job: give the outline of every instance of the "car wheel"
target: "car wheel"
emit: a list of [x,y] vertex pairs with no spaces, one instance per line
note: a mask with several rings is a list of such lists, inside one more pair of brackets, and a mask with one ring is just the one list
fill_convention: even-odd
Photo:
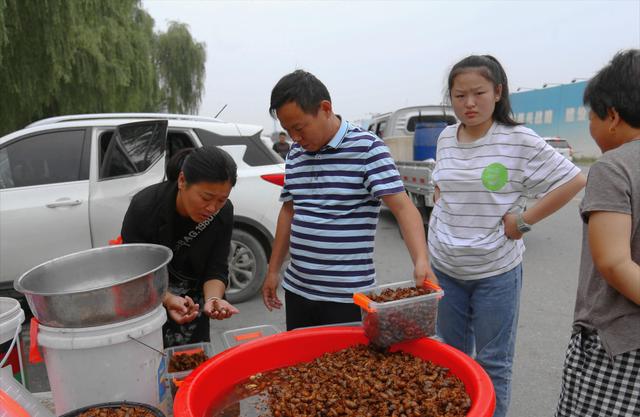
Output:
[[226,298],[232,303],[239,303],[250,299],[259,291],[266,275],[267,267],[268,263],[265,251],[259,241],[248,232],[238,229],[234,229],[232,234],[231,243],[231,247],[229,255],[229,285],[226,291]]

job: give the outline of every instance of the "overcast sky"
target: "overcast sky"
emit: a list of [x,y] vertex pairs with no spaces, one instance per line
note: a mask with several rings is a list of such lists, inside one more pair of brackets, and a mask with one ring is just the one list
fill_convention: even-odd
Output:
[[603,1],[307,1],[223,1],[143,0],[143,6],[156,21],[156,30],[165,31],[169,20],[188,24],[192,35],[197,41],[207,43],[206,88],[199,114],[213,116],[227,103],[228,108],[219,116],[222,120],[262,125],[267,134],[275,129],[268,112],[271,89],[282,76],[298,68],[313,72],[329,89],[335,111],[350,120],[366,118],[368,114],[389,111],[402,106],[440,103],[448,70],[458,60],[470,54],[493,54],[505,66],[512,92],[519,87],[540,87],[545,83],[567,83],[576,78],[588,78],[609,61],[616,51],[626,48],[640,48],[640,0]]

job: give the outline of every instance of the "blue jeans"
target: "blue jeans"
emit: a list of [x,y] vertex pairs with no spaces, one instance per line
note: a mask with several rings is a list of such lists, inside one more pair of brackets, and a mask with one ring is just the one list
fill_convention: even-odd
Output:
[[522,264],[507,272],[491,277],[474,280],[460,280],[433,269],[444,292],[444,297],[440,300],[437,321],[437,334],[448,344],[475,358],[488,374],[492,380],[496,394],[496,409],[493,417],[505,417],[510,402],[511,390],[512,368],[522,283]]

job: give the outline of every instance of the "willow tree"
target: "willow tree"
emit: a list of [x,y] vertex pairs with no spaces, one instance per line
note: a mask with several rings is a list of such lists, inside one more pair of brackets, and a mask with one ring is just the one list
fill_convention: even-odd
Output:
[[62,114],[121,111],[154,111],[158,109],[159,99],[158,79],[153,56],[154,46],[153,20],[140,6],[139,0],[87,0],[77,1],[55,0],[0,0],[0,91],[0,134],[16,129],[35,119]]
[[154,34],[154,20],[142,9],[140,0],[0,0],[0,135],[20,128],[34,120],[45,117],[76,113],[115,112],[141,112],[167,110],[173,112],[193,113],[197,111],[203,93],[205,52],[203,43],[194,42],[185,24],[172,23],[166,33]]
[[70,44],[75,45],[69,66],[57,81],[56,93],[46,108],[48,114],[66,114],[76,112],[119,112],[154,111],[158,109],[158,85],[156,69],[153,61],[154,21],[145,11],[141,9],[137,0],[121,0],[115,1],[95,0],[63,1],[63,3],[74,3],[76,8],[90,7],[73,15],[82,16],[83,22],[75,21],[68,37]]
[[161,100],[163,110],[173,113],[180,113],[191,114],[196,113],[199,107],[204,89],[206,52],[204,43],[196,42],[192,37],[186,24],[175,22],[171,22],[166,32],[157,35],[156,51],[155,55],[159,77]]
[[6,0],[0,0],[0,68],[2,68],[2,49],[4,45],[6,42],[6,30],[4,22],[4,17],[6,6]]

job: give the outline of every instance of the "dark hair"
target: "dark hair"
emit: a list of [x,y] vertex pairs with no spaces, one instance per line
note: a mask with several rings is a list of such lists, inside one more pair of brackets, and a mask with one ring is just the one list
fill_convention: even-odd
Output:
[[448,89],[447,93],[449,100],[451,96],[451,91],[455,77],[462,73],[472,70],[477,72],[493,84],[496,89],[500,84],[502,88],[500,99],[496,104],[492,117],[496,121],[502,124],[510,126],[515,126],[520,124],[513,119],[509,97],[508,80],[505,71],[497,59],[490,55],[472,55],[463,59],[454,65],[451,70],[448,77]]
[[600,119],[606,119],[608,109],[614,108],[618,113],[623,121],[635,128],[640,128],[640,49],[631,49],[624,51],[618,52],[609,63],[598,72],[588,83],[584,92],[583,101]]
[[192,184],[202,182],[211,182],[216,183],[229,181],[234,187],[237,179],[237,167],[235,162],[231,156],[223,150],[216,147],[202,147],[198,148],[188,148],[180,150],[169,160],[165,170],[168,181],[177,181],[180,172],[183,171],[187,184]]
[[281,132],[280,131],[279,136],[285,136],[286,138],[286,133],[285,132]]
[[312,74],[303,70],[297,70],[281,78],[272,90],[269,111],[272,117],[276,118],[276,112],[280,107],[289,102],[294,102],[301,108],[304,113],[315,115],[318,111],[323,100],[331,101],[330,95],[325,85]]

